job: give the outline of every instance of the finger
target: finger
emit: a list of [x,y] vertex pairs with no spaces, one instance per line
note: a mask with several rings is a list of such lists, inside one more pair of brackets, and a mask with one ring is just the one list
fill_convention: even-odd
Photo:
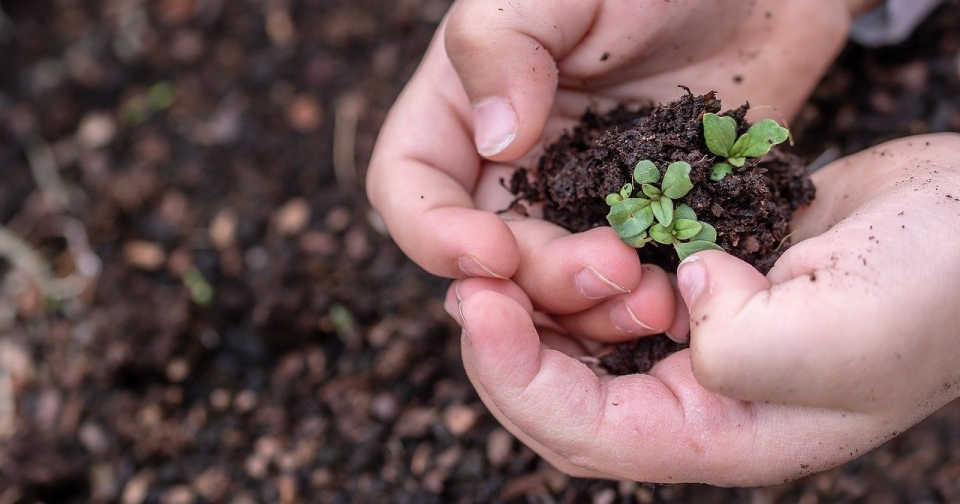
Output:
[[[916,246],[935,233],[960,234],[956,213],[942,208],[951,201],[946,195],[959,190],[960,184],[950,175],[957,157],[956,142],[923,148],[924,140],[914,140],[911,148],[903,141],[884,145],[831,166],[819,176],[821,194],[800,223],[812,227],[833,225],[826,231],[787,250],[767,278],[739,260],[718,252],[705,252],[682,264],[678,274],[680,289],[691,310],[693,363],[699,380],[709,389],[738,398],[870,411],[898,404],[916,408],[916,389],[935,391],[957,374],[954,361],[956,356],[950,309],[939,310],[925,307],[955,306],[956,292],[952,284],[942,280],[960,275],[960,266],[950,259],[960,252],[957,242],[948,239],[929,248]],[[900,369],[910,374],[909,380],[892,371]],[[903,363],[924,363],[920,367]]]
[[564,2],[560,1],[495,3],[479,0],[461,0],[454,5],[449,15],[445,42],[447,50],[472,104],[472,120],[477,151],[485,157],[501,160],[519,157],[531,149],[539,138],[552,106],[558,83],[557,60],[574,47],[588,30],[602,1],[594,0],[579,2]]
[[586,310],[574,314],[554,316],[558,323],[572,334],[602,342],[613,343],[631,340],[643,336],[663,333],[673,325],[676,313],[676,298],[673,287],[667,274],[660,268],[644,264],[641,281],[637,288],[630,293],[614,297]]
[[465,117],[469,114],[466,98],[439,42],[434,40],[420,67],[392,109],[382,129],[370,163],[367,180],[368,195],[373,207],[379,211],[396,242],[409,257],[429,272],[445,277],[481,276],[506,278],[513,274],[519,261],[516,244],[510,231],[497,215],[476,209],[472,197],[480,170],[480,161],[474,149],[470,132],[465,125]]
[[560,227],[538,219],[531,218],[507,222],[517,238],[520,257],[520,264],[513,278],[528,294],[537,308],[554,314],[573,313],[598,304],[600,300],[632,291],[640,284],[641,270],[636,250],[622,243],[612,228],[605,227],[572,234]]
[[465,323],[463,347],[465,369],[483,401],[508,429],[561,469],[574,474],[634,479],[651,482],[707,482],[724,485],[752,485],[779,482],[831,467],[889,438],[889,433],[903,425],[882,425],[863,415],[772,405],[746,403],[709,393],[694,380],[687,351],[680,352],[659,363],[649,375],[630,375],[602,382],[584,365],[560,353],[542,348],[531,320],[524,308],[509,298],[490,291],[479,291],[463,300],[461,307]]

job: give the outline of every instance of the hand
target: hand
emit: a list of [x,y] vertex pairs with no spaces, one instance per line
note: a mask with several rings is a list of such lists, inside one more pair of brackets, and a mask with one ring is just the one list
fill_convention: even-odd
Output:
[[679,286],[691,308],[692,346],[661,361],[648,374],[601,378],[575,357],[586,351],[556,326],[534,326],[532,303],[519,286],[506,280],[468,279],[455,283],[448,296],[447,309],[463,323],[463,355],[467,373],[486,405],[509,430],[564,472],[583,476],[633,479],[648,482],[697,482],[736,486],[779,483],[836,466],[884,442],[960,395],[960,334],[953,315],[960,310],[960,293],[955,286],[960,264],[960,135],[931,135],[892,142],[839,161],[817,173],[818,199],[793,223],[801,241],[788,250],[767,277],[728,254],[710,251],[699,253],[679,267]]
[[844,41],[852,12],[868,1],[788,2],[765,0],[751,2],[681,1],[520,1],[459,0],[444,21],[419,68],[390,113],[384,125],[370,165],[367,193],[403,251],[430,273],[451,278],[470,276],[513,279],[541,312],[556,316],[559,324],[600,341],[616,341],[659,332],[685,334],[686,315],[674,297],[667,274],[657,268],[641,267],[634,250],[622,244],[610,228],[572,234],[535,217],[502,219],[493,212],[506,208],[513,197],[499,184],[519,166],[529,166],[541,145],[575,122],[588,106],[603,108],[617,102],[671,101],[681,93],[677,84],[687,84],[697,94],[716,89],[731,108],[747,100],[777,116],[788,117],[795,112]]

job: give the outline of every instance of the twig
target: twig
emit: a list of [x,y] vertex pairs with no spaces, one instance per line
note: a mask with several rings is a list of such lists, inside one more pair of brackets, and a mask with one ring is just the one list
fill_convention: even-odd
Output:
[[33,139],[26,145],[25,152],[35,182],[39,189],[47,209],[54,212],[69,210],[70,199],[69,192],[60,175],[54,154],[48,143],[41,139]]
[[333,159],[335,178],[340,189],[346,192],[355,190],[358,177],[355,157],[356,145],[356,136],[359,117],[364,106],[363,98],[356,94],[349,94],[339,98],[335,105]]
[[15,405],[13,397],[13,387],[9,372],[4,364],[0,361],[0,439],[5,439],[14,433],[16,416],[15,411]]
[[84,226],[78,220],[68,217],[62,217],[61,232],[67,243],[68,250],[73,257],[77,268],[66,278],[56,278],[40,254],[22,239],[0,225],[0,257],[6,257],[15,269],[23,273],[41,289],[41,293],[47,298],[59,301],[76,297],[98,276],[101,268],[100,259],[91,251]]

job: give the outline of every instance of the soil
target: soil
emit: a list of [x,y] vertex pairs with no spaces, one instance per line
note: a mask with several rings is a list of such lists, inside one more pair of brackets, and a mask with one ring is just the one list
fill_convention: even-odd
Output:
[[[651,160],[663,173],[671,162],[682,161],[690,163],[693,188],[681,201],[692,207],[699,219],[714,226],[718,234],[717,244],[766,273],[789,244],[789,224],[793,211],[813,200],[815,190],[802,160],[778,147],[762,158],[749,158],[744,166],[715,183],[709,180],[716,157],[707,149],[703,134],[702,118],[705,113],[720,113],[721,103],[714,93],[696,97],[687,90],[685,94],[672,103],[631,109],[624,105],[602,114],[588,111],[577,126],[548,146],[532,174],[526,169],[516,171],[510,183],[511,191],[519,195],[519,202],[542,205],[544,218],[573,232],[609,225],[606,218],[609,208],[605,201],[606,195],[619,192],[624,184],[632,181],[633,168],[640,160]],[[643,261],[673,271],[680,262],[673,248],[653,243],[638,250]],[[734,118],[738,124],[738,135],[749,127],[744,118],[750,105],[745,104],[721,114]]]
[[[707,149],[701,120],[705,113],[721,113],[721,103],[714,93],[696,97],[685,87],[685,94],[673,102],[630,109],[623,104],[606,113],[586,112],[579,124],[546,147],[534,170],[518,169],[510,180],[510,190],[519,197],[515,205],[540,205],[545,219],[576,233],[608,224],[606,195],[618,192],[625,183],[632,182],[633,167],[641,160],[651,160],[663,173],[671,162],[682,161],[691,165],[690,179],[694,187],[680,202],[690,205],[700,220],[717,228],[718,246],[766,273],[789,245],[792,212],[813,200],[815,190],[802,160],[777,146],[763,158],[749,158],[744,166],[716,182],[710,180],[713,165],[719,160]],[[647,372],[657,361],[684,347],[662,334],[616,345],[611,352],[601,357],[600,365],[613,375]],[[653,242],[637,250],[642,260],[673,272],[680,260],[674,249]],[[735,118],[739,136],[749,127],[745,119],[749,104],[719,114]]]
[[[314,0],[254,2],[216,0],[0,1],[0,222],[60,277],[92,280],[89,286],[47,300],[14,256],[0,261],[0,503],[414,503],[537,503],[812,502],[960,503],[960,403],[952,404],[884,446],[834,470],[775,487],[723,489],[705,485],[651,486],[571,478],[556,472],[501,428],[483,407],[461,369],[458,330],[440,305],[446,285],[405,259],[370,211],[360,186],[379,125],[416,65],[449,1]],[[805,161],[830,159],[903,134],[960,130],[960,4],[948,0],[908,43],[883,50],[849,46],[792,127],[797,143],[794,149]]]

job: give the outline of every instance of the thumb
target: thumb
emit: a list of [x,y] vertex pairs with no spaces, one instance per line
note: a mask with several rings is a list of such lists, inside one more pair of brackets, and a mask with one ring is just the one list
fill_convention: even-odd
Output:
[[[795,272],[791,277],[773,284],[749,264],[723,252],[707,251],[686,259],[678,269],[678,287],[689,308],[691,329],[691,362],[697,381],[708,390],[741,400],[774,402],[816,407],[867,407],[868,395],[860,393],[865,384],[846,379],[861,374],[859,368],[870,362],[886,362],[892,354],[906,351],[898,348],[875,348],[867,341],[871,335],[882,334],[885,329],[876,321],[884,319],[879,312],[897,310],[868,295],[851,296],[861,290],[848,283],[860,281],[821,269]],[[796,255],[781,260],[790,265]]]
[[454,5],[447,19],[445,29],[445,45],[448,56],[458,74],[472,105],[475,142],[480,155],[498,161],[517,159],[531,149],[540,137],[555,98],[558,82],[557,60],[572,49],[588,31],[601,1],[566,2],[555,0],[540,2],[491,2],[484,0],[461,0]]

